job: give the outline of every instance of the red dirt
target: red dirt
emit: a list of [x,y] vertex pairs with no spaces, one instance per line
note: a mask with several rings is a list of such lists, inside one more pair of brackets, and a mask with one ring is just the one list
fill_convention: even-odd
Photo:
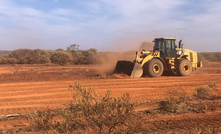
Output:
[[[138,78],[134,79],[123,75],[116,75],[111,77],[104,77],[107,79],[101,79],[99,75],[98,66],[57,66],[35,65],[17,65],[13,66],[9,65],[0,65],[0,115],[20,113],[22,114],[36,111],[37,110],[42,110],[59,108],[63,107],[63,104],[71,100],[71,95],[67,89],[68,84],[74,83],[78,80],[98,91],[98,93],[103,93],[107,89],[111,89],[111,95],[114,96],[119,97],[125,92],[129,93],[132,100],[139,103],[146,102],[151,102],[168,97],[168,92],[171,90],[185,90],[188,95],[192,95],[195,88],[208,85],[209,83],[216,82],[219,88],[221,85],[221,68],[216,63],[216,67],[206,67],[200,68],[190,76],[186,77],[170,76],[163,76],[155,78]],[[0,129],[15,127],[17,125],[24,125],[28,122],[25,120],[15,120],[11,121],[0,121]],[[138,110],[148,109],[148,106],[141,106]],[[209,114],[211,115],[216,115],[221,111],[216,111]],[[192,117],[199,115],[193,114],[186,114]],[[186,119],[183,115],[179,120],[182,118]]]

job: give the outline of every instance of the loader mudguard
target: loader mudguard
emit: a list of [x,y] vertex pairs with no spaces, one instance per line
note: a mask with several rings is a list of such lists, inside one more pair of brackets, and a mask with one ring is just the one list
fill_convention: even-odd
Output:
[[142,62],[141,65],[143,68],[143,65],[152,59],[154,57],[151,55],[149,55],[145,57]]
[[160,52],[158,51],[153,51],[152,53],[144,58],[141,64],[142,67],[144,67],[142,66],[153,58],[160,58]]

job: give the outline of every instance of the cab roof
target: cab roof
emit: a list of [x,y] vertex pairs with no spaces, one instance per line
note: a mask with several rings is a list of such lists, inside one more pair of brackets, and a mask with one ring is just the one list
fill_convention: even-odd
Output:
[[156,38],[153,40],[160,40],[169,39],[176,40],[176,38],[166,37],[162,38]]

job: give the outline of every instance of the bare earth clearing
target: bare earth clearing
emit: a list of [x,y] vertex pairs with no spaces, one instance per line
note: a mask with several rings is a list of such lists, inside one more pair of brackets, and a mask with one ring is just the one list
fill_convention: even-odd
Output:
[[[156,78],[141,78],[133,79],[127,76],[119,75],[110,76],[102,74],[104,71],[99,66],[83,65],[67,66],[45,65],[0,65],[0,115],[13,114],[23,114],[36,111],[37,110],[42,110],[59,108],[63,107],[65,103],[72,99],[67,87],[68,85],[74,83],[78,80],[82,82],[89,87],[90,86],[101,94],[107,89],[111,89],[111,95],[117,97],[121,96],[125,92],[130,94],[132,101],[137,102],[138,106],[136,108],[137,111],[152,109],[156,108],[158,106],[150,103],[167,98],[169,96],[168,92],[172,90],[185,90],[189,96],[192,96],[195,88],[202,86],[206,86],[211,83],[216,82],[219,89],[221,88],[221,63],[210,63],[213,64],[196,70],[192,75],[187,77],[169,76],[163,76]],[[187,113],[178,115],[158,114],[154,119],[159,129],[163,129],[167,128],[172,130],[180,127],[190,129],[200,124],[202,126],[214,126],[220,128],[221,116],[221,109],[216,109],[215,111],[203,113]],[[26,119],[17,119],[13,120],[0,121],[0,129],[24,126],[28,123]],[[167,123],[164,123],[165,119]]]

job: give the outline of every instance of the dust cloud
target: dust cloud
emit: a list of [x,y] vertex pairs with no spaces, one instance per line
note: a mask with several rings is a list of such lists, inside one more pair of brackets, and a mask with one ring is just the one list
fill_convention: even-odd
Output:
[[116,65],[117,61],[124,60],[128,61],[132,61],[134,60],[136,55],[135,54],[136,51],[129,51],[127,52],[104,52],[100,53],[99,59],[98,59],[100,64],[97,69],[98,70],[98,74],[102,77],[107,77],[112,75]]
[[99,75],[102,77],[107,77],[113,75],[113,72],[116,66],[117,61],[129,61],[133,62],[135,59],[136,55],[136,51],[147,50],[152,50],[153,46],[153,44],[154,43],[145,41],[141,42],[142,41],[138,42],[137,40],[132,41],[130,40],[118,40],[116,43],[116,45],[112,45],[111,49],[110,47],[107,49],[112,50],[114,50],[114,52],[101,52],[98,60],[100,61],[100,64],[98,68]]
[[119,52],[134,51],[140,51],[139,49],[140,45],[144,42],[150,42],[148,43],[153,44],[152,42],[154,38],[153,37],[151,34],[145,33],[139,33],[135,32],[137,33],[128,33],[127,35],[123,35],[120,37],[116,39],[111,42],[110,41],[110,46],[108,46],[105,48],[103,49],[106,50],[115,52]]

